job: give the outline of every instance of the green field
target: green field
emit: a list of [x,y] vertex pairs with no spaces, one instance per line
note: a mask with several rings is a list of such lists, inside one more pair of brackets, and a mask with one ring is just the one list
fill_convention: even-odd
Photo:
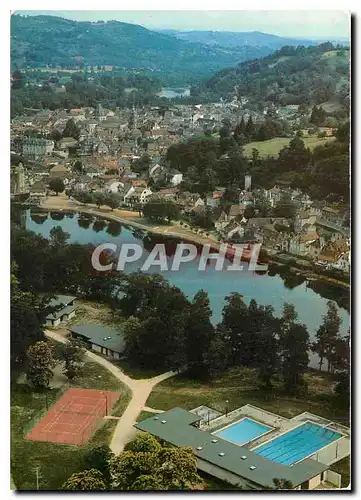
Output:
[[[265,157],[270,156],[274,157],[278,156],[279,151],[284,147],[288,145],[291,139],[287,138],[275,138],[265,141],[258,141],[246,144],[244,147],[245,155],[250,158],[252,155],[252,149],[255,148],[258,150],[261,157]],[[316,146],[323,145],[334,140],[334,138],[303,137],[302,139],[307,147],[312,151]]]
[[[40,479],[39,484],[39,490],[58,490],[69,476],[75,472],[83,470],[86,466],[84,461],[86,453],[94,446],[102,444],[109,444],[118,420],[104,420],[103,424],[86,445],[81,447],[54,444],[45,442],[25,441],[23,435],[23,429],[36,414],[45,408],[45,394],[40,392],[31,392],[26,384],[14,384],[11,389],[11,474],[17,490],[31,490],[36,489],[36,478],[35,467],[39,466]],[[106,369],[96,363],[86,362],[83,374],[73,385],[77,387],[91,388],[116,391],[121,393],[121,397],[112,414],[121,415],[129,400],[129,390],[122,384]],[[55,400],[54,391],[48,390],[48,402],[50,406]]]

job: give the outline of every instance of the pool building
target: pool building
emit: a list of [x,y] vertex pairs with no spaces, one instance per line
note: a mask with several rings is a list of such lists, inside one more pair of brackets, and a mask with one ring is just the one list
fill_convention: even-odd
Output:
[[273,479],[289,480],[295,490],[310,490],[322,487],[326,483],[330,488],[340,487],[341,475],[329,469],[331,465],[350,454],[350,438],[348,428],[306,412],[290,420],[250,405],[245,406],[225,415],[205,406],[189,411],[179,408],[175,408],[137,423],[135,428],[149,433],[178,447],[191,446],[197,458],[198,469],[227,482],[244,488],[257,490],[274,488]]

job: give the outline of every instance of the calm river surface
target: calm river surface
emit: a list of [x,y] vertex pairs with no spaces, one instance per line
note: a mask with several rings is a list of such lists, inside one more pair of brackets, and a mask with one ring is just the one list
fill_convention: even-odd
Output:
[[[285,301],[294,304],[299,316],[299,320],[307,325],[312,339],[326,311],[326,304],[328,299],[336,300],[339,305],[339,313],[342,319],[341,333],[346,334],[349,326],[349,315],[347,311],[342,305],[347,305],[348,296],[345,290],[316,282],[312,282],[307,286],[303,277],[288,274],[284,271],[279,274],[277,268],[271,269],[265,274],[259,274],[246,270],[237,272],[215,271],[213,263],[203,271],[198,271],[198,262],[182,263],[179,271],[159,271],[159,267],[150,268],[149,272],[158,272],[179,288],[190,298],[200,289],[208,292],[213,312],[213,323],[220,321],[225,297],[232,292],[238,292],[243,295],[247,304],[253,298],[260,304],[269,304],[274,307],[276,315],[280,315]],[[58,226],[70,234],[69,242],[100,244],[106,242],[115,243],[119,250],[122,243],[137,243],[144,247],[144,256],[141,261],[131,264],[129,270],[134,271],[139,269],[153,247],[155,243],[166,243],[166,251],[170,258],[169,268],[172,262],[171,257],[174,252],[177,239],[165,238],[160,235],[156,235],[115,222],[110,222],[100,218],[95,219],[85,214],[69,214],[65,215],[58,212],[50,212],[42,215],[28,210],[25,214],[25,222],[26,228],[42,235],[48,239],[51,228]],[[94,220],[102,220],[105,226],[103,229],[93,230]],[[312,366],[315,362],[316,357],[312,356]]]

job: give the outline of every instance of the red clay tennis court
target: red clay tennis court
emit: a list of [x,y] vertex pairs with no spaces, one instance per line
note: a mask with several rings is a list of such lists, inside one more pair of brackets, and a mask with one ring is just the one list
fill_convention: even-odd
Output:
[[62,396],[50,409],[46,415],[26,434],[25,440],[41,441],[81,446],[85,444],[95,431],[104,417],[109,413],[120,396],[120,394],[109,391],[102,391],[89,389],[69,388]]

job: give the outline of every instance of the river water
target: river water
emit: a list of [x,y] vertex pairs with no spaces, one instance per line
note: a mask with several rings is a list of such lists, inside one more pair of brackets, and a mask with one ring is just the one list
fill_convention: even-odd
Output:
[[[300,321],[306,325],[312,340],[326,310],[327,299],[334,299],[338,304],[338,311],[342,320],[341,333],[346,334],[349,326],[348,295],[346,291],[326,284],[315,282],[307,283],[302,276],[297,276],[276,268],[270,267],[267,273],[258,273],[247,270],[241,271],[227,271],[225,266],[223,271],[215,271],[214,264],[209,265],[205,271],[198,270],[198,260],[182,264],[179,271],[160,271],[158,266],[151,267],[148,272],[158,272],[179,288],[190,298],[201,288],[208,293],[213,312],[212,319],[214,323],[220,322],[224,303],[224,297],[233,292],[238,292],[242,294],[247,304],[253,298],[260,304],[274,306],[276,316],[281,314],[284,302],[292,303],[296,308]],[[170,269],[176,244],[178,240],[157,235],[115,222],[104,221],[106,228],[97,231],[93,229],[94,221],[86,215],[72,214],[63,214],[52,212],[42,215],[32,213],[28,210],[25,214],[25,227],[48,238],[50,230],[57,225],[70,234],[69,242],[100,244],[106,242],[115,243],[119,249],[123,243],[136,243],[142,246],[144,250],[144,256],[141,261],[131,264],[126,270],[134,271],[138,270],[156,243],[165,243]],[[312,366],[317,358],[312,355]]]

